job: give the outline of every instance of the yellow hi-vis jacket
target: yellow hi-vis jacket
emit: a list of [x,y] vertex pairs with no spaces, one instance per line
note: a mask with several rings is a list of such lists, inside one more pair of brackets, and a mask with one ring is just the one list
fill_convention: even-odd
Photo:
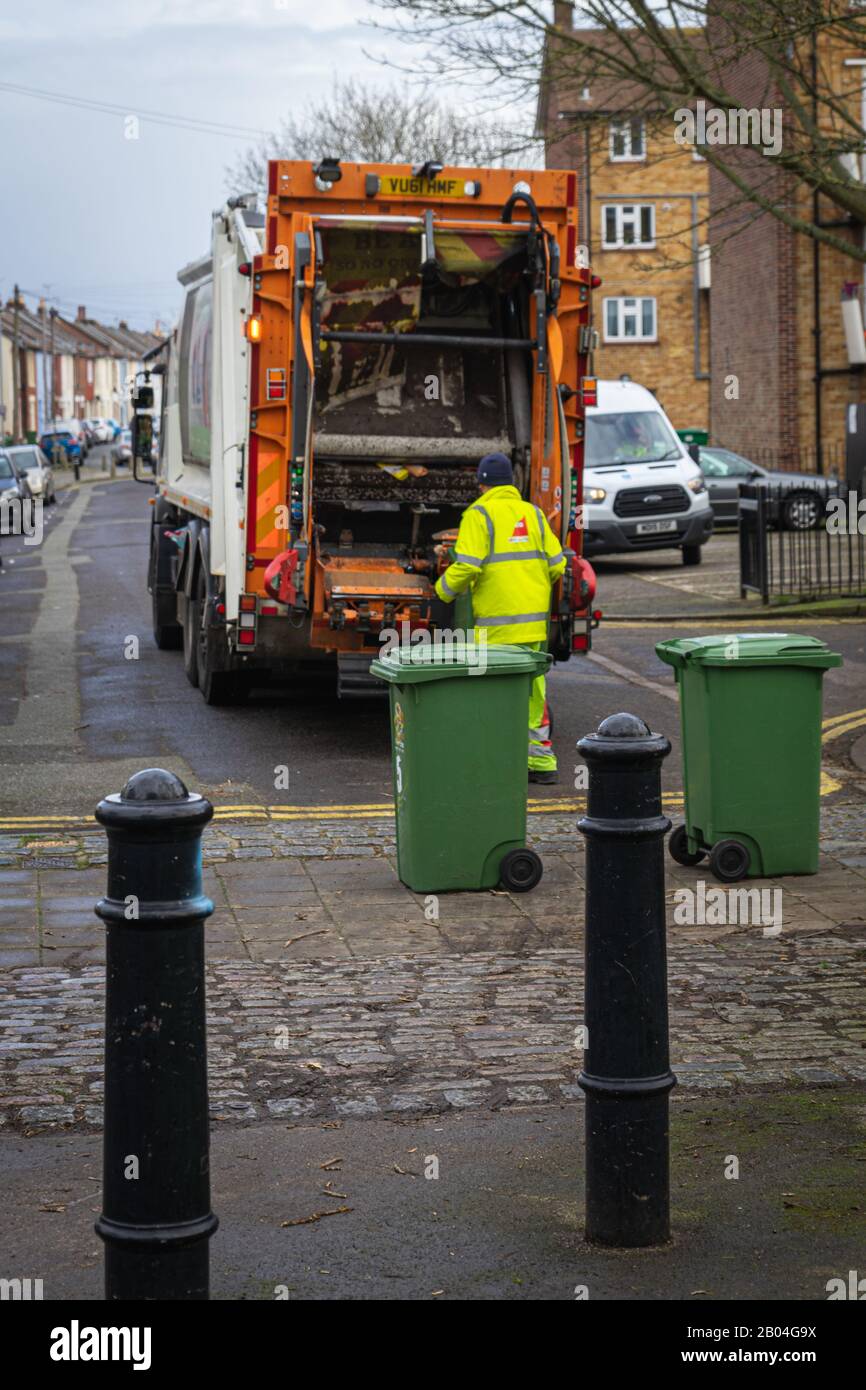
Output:
[[472,585],[472,603],[475,627],[483,631],[490,643],[526,643],[547,640],[552,583],[564,572],[568,560],[541,509],[523,499],[514,485],[493,487],[467,508],[462,517],[455,545],[455,560],[435,584],[437,595],[448,603]]

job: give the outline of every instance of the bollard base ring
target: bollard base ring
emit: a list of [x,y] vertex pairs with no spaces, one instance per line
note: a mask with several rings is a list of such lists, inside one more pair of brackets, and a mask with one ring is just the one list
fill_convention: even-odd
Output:
[[618,1099],[639,1099],[667,1093],[677,1084],[677,1079],[673,1072],[669,1070],[665,1073],[651,1077],[627,1078],[614,1078],[600,1077],[581,1071],[578,1076],[577,1083],[587,1094],[601,1098]]
[[179,1247],[212,1237],[219,1225],[219,1219],[212,1211],[205,1216],[186,1222],[142,1226],[115,1220],[101,1215],[94,1224],[94,1230],[101,1239],[113,1245],[137,1246]]

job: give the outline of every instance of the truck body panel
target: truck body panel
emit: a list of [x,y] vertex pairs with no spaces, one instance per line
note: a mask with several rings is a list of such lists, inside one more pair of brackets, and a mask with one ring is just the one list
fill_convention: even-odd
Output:
[[[576,175],[568,171],[468,169],[424,172],[401,166],[271,161],[265,216],[231,204],[214,215],[211,254],[180,272],[187,301],[166,362],[154,546],[170,546],[179,625],[198,621],[196,644],[202,669],[237,670],[377,652],[381,628],[436,626],[434,582],[464,508],[477,496],[475,469],[482,454],[499,450],[511,457],[520,492],[543,510],[562,541],[579,557],[584,414],[580,389],[590,351],[590,271],[577,264],[578,225]],[[557,657],[588,644],[589,613],[567,593],[576,569],[554,593]],[[570,640],[582,626],[586,641]]]

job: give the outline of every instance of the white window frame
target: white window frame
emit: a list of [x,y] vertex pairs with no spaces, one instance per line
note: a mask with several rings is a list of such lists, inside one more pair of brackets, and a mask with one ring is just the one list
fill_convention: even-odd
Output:
[[[653,343],[658,341],[658,309],[656,296],[630,296],[624,295],[605,297],[602,305],[603,341],[620,345],[636,343]],[[643,307],[645,303],[652,303],[652,333],[644,334],[640,329],[643,317]],[[625,312],[634,312],[637,332],[633,334],[627,335],[623,332]],[[617,333],[611,334],[608,328],[609,304],[617,304]],[[624,305],[633,305],[635,309],[627,311]]]
[[[634,117],[623,120],[611,121],[609,127],[609,158],[611,162],[640,162],[646,160],[646,123],[644,117]],[[640,127],[642,152],[638,154],[632,153],[632,127],[637,122]],[[619,133],[623,133],[626,152],[622,154],[615,153],[614,148],[615,137]]]
[[[606,250],[650,249],[656,247],[655,205],[652,203],[613,203],[603,204],[601,210],[601,249]],[[648,240],[625,241],[624,236],[625,225],[627,221],[632,224],[637,238],[639,238],[643,209],[648,209],[650,213],[651,234]],[[612,241],[607,240],[607,221],[610,210],[616,214],[616,239]]]

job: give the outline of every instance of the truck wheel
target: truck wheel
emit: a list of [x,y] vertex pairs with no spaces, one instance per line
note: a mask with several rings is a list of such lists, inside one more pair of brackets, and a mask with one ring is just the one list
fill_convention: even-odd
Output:
[[714,876],[722,882],[733,882],[741,879],[749,872],[750,856],[748,849],[737,840],[728,839],[717,842],[710,852],[709,863]]
[[184,670],[188,680],[193,687],[199,686],[199,652],[201,625],[202,602],[196,593],[186,600],[183,628],[183,652]]
[[503,858],[500,865],[500,880],[503,887],[514,892],[527,892],[536,887],[542,877],[543,867],[541,859],[534,851],[527,848],[509,851]]
[[682,550],[682,558],[684,566],[693,566],[701,564],[702,560],[702,547],[699,545],[683,545]]
[[206,608],[204,578],[200,575],[196,593],[196,601],[201,618],[199,624],[198,669],[198,685],[206,704],[213,706],[235,705],[243,702],[249,694],[250,681],[247,673],[226,669],[229,663],[228,648],[224,628],[208,624],[203,620]]
[[152,627],[155,644],[161,650],[178,650],[182,646],[183,634],[181,626],[177,623],[177,598],[173,588],[160,587],[160,569],[158,548],[160,544],[158,527],[153,527],[151,535],[151,549],[148,576],[148,584],[151,590],[152,604]]
[[705,856],[705,851],[690,852],[688,848],[688,838],[685,824],[675,828],[670,836],[668,844],[669,852],[674,861],[681,865],[691,867],[699,863]]

